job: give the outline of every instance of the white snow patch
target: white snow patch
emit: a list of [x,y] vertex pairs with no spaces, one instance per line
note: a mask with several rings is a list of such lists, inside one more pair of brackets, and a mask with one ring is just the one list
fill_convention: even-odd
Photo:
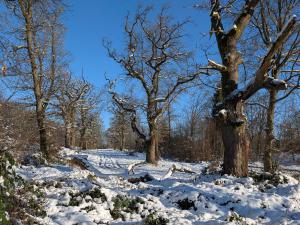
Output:
[[[161,160],[157,167],[145,164],[136,168],[134,178],[148,174],[155,179],[148,182],[131,183],[127,180],[134,175],[128,175],[128,167],[146,159],[144,154],[129,155],[128,153],[114,150],[99,150],[77,151],[65,149],[61,152],[66,157],[78,156],[86,159],[93,169],[90,171],[73,168],[63,165],[52,165],[48,167],[37,168],[30,166],[23,166],[17,169],[17,173],[28,180],[32,180],[43,185],[43,191],[46,196],[46,218],[36,218],[45,224],[63,225],[86,224],[141,224],[144,218],[151,213],[155,213],[169,220],[169,224],[284,224],[300,224],[300,190],[299,181],[289,176],[281,175],[283,179],[287,179],[287,183],[280,184],[276,187],[266,183],[257,184],[252,178],[238,178],[217,174],[201,174],[209,164],[205,162],[197,163],[184,163],[165,160]],[[121,211],[123,219],[113,220],[110,211],[114,209],[114,198],[118,195],[125,196],[130,199],[140,198],[144,203],[137,203],[133,212]],[[90,194],[83,197],[83,193],[98,188],[107,199],[93,198]],[[175,171],[172,175],[169,171],[173,164],[178,168],[188,168],[197,173],[197,175]],[[242,222],[234,221],[230,223],[227,218],[238,217]],[[261,163],[251,165],[260,169]],[[100,172],[101,177],[94,173],[94,169]]]
[[0,186],[4,186],[4,180],[3,176],[0,176]]

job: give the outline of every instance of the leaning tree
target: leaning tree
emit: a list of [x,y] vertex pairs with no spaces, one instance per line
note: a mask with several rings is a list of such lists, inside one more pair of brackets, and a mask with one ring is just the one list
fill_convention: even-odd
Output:
[[222,62],[220,63],[210,60],[210,65],[219,71],[221,75],[221,84],[218,93],[218,100],[214,106],[213,113],[221,130],[224,147],[224,173],[239,176],[248,176],[248,163],[249,141],[247,136],[246,127],[247,119],[243,112],[244,103],[259,90],[265,88],[269,90],[283,90],[287,88],[287,83],[283,80],[277,79],[273,76],[269,76],[268,72],[274,63],[274,58],[287,41],[298,29],[296,20],[296,16],[290,17],[277,36],[270,44],[268,49],[263,48],[258,50],[263,56],[256,67],[248,71],[253,73],[253,79],[243,87],[239,87],[239,68],[243,61],[242,55],[238,50],[241,37],[250,26],[250,21],[260,1],[258,0],[248,0],[243,3],[243,7],[237,14],[229,29],[225,31],[225,24],[227,28],[228,23],[224,23],[227,13],[234,2],[239,6],[241,2],[230,1],[222,5],[220,0],[211,0],[211,11],[210,15],[211,21],[211,33],[215,36],[220,57]]
[[[125,24],[126,44],[125,52],[119,53],[112,49],[108,41],[104,45],[108,51],[109,56],[117,62],[123,68],[125,77],[134,81],[140,87],[138,95],[142,98],[136,100],[137,104],[133,104],[132,99],[121,98],[120,94],[117,94],[113,87],[114,82],[110,82],[110,92],[115,102],[131,114],[131,125],[133,129],[146,144],[147,151],[146,156],[146,162],[153,164],[157,164],[157,152],[156,150],[158,134],[158,119],[166,109],[168,104],[177,96],[187,88],[188,84],[194,80],[201,74],[206,74],[207,70],[199,68],[192,60],[192,52],[187,50],[183,44],[184,33],[184,28],[188,21],[174,23],[169,15],[168,17],[166,8],[162,8],[158,16],[153,20],[150,6],[143,9],[139,9],[133,18],[127,16]],[[143,132],[136,124],[138,109],[146,114],[148,133]],[[128,86],[124,88],[128,95]]]

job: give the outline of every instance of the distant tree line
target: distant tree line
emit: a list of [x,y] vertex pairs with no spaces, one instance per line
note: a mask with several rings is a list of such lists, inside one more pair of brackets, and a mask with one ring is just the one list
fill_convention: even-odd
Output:
[[[201,98],[194,102],[189,108],[178,114],[174,110],[164,113],[158,123],[159,131],[158,135],[160,155],[165,158],[173,159],[181,161],[194,162],[207,161],[218,161],[223,159],[224,149],[218,127],[215,121],[209,113],[209,104],[199,107],[199,101],[204,100]],[[276,155],[281,153],[300,154],[299,144],[300,130],[299,120],[300,120],[299,107],[289,105],[288,112],[285,112],[280,121],[276,122],[276,135],[272,144],[272,152]],[[249,154],[250,160],[255,161],[263,160],[267,143],[266,125],[267,117],[267,109],[258,104],[250,104],[245,107],[245,112],[248,118],[248,122],[249,126],[247,131],[249,136],[250,144],[250,150]],[[119,120],[116,114],[111,119],[111,124],[107,132],[108,137],[107,141],[108,147],[128,151],[145,151],[146,149],[139,138],[131,129],[129,113],[122,118],[128,118],[124,120]],[[262,101],[261,104],[267,99],[265,94],[257,98],[257,102]],[[119,132],[118,134],[112,133],[112,130]]]

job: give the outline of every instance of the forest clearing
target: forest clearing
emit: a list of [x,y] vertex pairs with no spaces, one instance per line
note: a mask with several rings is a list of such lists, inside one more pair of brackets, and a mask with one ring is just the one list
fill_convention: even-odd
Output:
[[0,0],[0,225],[90,225],[94,224],[157,225],[239,224],[243,225],[278,224],[300,225],[300,7],[300,0],[95,0]]

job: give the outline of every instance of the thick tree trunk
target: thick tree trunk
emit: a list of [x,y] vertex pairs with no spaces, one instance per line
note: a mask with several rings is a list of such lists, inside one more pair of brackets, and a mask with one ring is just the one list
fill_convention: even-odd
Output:
[[148,163],[156,165],[157,164],[155,151],[155,147],[156,141],[155,136],[154,136],[150,138],[151,139],[147,141],[147,145],[146,162]]
[[252,0],[246,1],[240,14],[235,19],[233,27],[229,30],[225,32],[220,13],[221,11],[221,0],[211,0],[211,30],[215,35],[217,42],[219,51],[222,61],[222,66],[212,61],[209,63],[222,74],[221,87],[222,91],[221,101],[222,104],[215,104],[214,116],[223,117],[221,124],[222,135],[225,149],[224,156],[224,172],[230,174],[237,176],[248,176],[248,166],[247,168],[249,143],[245,128],[246,120],[243,115],[242,102],[249,98],[262,88],[268,88],[280,90],[286,89],[286,83],[282,81],[275,84],[272,78],[265,78],[273,63],[274,56],[286,41],[292,34],[297,23],[296,16],[292,17],[270,47],[267,53],[264,57],[255,73],[253,81],[248,84],[242,91],[238,90],[239,76],[239,66],[243,61],[240,52],[236,50],[238,42],[244,31],[248,25],[253,14],[255,7],[259,4],[260,0]]
[[152,164],[157,165],[156,152],[157,134],[156,135],[157,131],[155,124],[152,122],[149,127],[150,129],[150,136],[148,140],[146,142],[147,151],[146,156],[146,162]]
[[71,128],[71,124],[69,123],[65,123],[65,146],[66,148],[70,148],[72,146],[71,143],[71,138],[72,140],[71,135],[72,137],[71,132],[72,134]]
[[264,171],[267,172],[274,172],[274,166],[272,158],[272,148],[273,148],[272,144],[274,140],[274,120],[275,110],[276,90],[270,90],[269,93],[269,105],[267,111],[267,119],[266,138],[266,142],[264,156],[263,162],[264,160]]
[[224,162],[223,173],[233,175],[235,176],[240,177],[248,176],[248,163],[249,145],[249,141],[247,136],[245,119],[243,115],[243,103],[239,102],[239,103],[228,106],[228,118],[221,123],[221,130],[224,147]]
[[155,132],[155,137],[156,135],[155,140],[156,140],[155,145],[155,156],[157,162],[160,158],[161,156],[159,149],[159,133],[157,129]]
[[124,150],[125,148],[125,132],[123,127],[120,129],[122,129],[121,132],[121,139],[120,142],[121,140],[120,145],[120,150]]
[[74,128],[74,122],[75,118],[74,116],[75,114],[74,109],[72,109],[64,114],[63,119],[64,117],[65,127],[65,146],[66,148],[70,148],[74,146],[75,146],[75,140],[74,133],[75,135]]
[[86,150],[87,148],[86,134],[86,130],[87,129],[83,128],[80,133],[80,146],[82,150]]
[[43,112],[37,109],[37,121],[39,132],[40,146],[40,150],[44,155],[47,158],[49,158],[49,154],[47,142],[47,134],[45,124],[45,117]]
[[171,120],[171,111],[170,106],[169,104],[167,109],[168,123],[168,150],[170,150],[171,144],[171,140],[172,136],[171,131],[172,133]]
[[224,153],[224,173],[227,174],[234,175],[238,177],[248,176],[248,161],[249,143],[246,136],[245,126],[243,125],[239,127],[229,126],[222,126],[222,135],[223,143],[225,148]]
[[75,125],[74,127],[75,121],[75,108],[72,108],[70,115],[70,146],[76,146],[75,133]]
[[[223,121],[221,124],[221,131],[224,148],[224,164],[223,171],[224,173],[240,177],[248,176],[248,164],[249,142],[246,130],[246,122],[247,120],[243,112],[243,104],[242,100],[234,99],[225,104],[225,108],[226,112],[221,116]],[[227,69],[226,71],[222,72],[222,81],[221,79],[222,95],[223,99],[229,98],[233,92],[237,90],[239,77],[238,68],[240,63],[242,62],[240,54],[236,49],[237,43],[235,36],[229,36],[225,43],[222,41],[223,45],[219,47],[224,55],[222,55],[222,60]]]

